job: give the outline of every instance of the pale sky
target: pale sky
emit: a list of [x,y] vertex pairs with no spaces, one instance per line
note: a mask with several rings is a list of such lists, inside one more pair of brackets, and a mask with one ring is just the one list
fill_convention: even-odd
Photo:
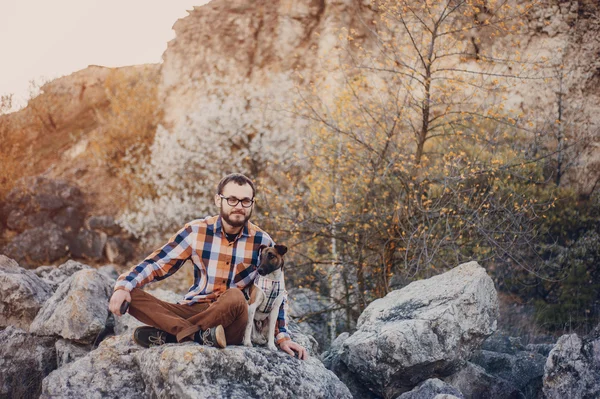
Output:
[[172,27],[176,20],[188,15],[186,11],[208,2],[208,0],[0,0],[0,95],[14,93],[14,99],[18,106],[23,106],[28,98],[30,81],[49,80],[75,72],[92,64],[113,67],[149,63],[159,63],[168,41],[175,37]]

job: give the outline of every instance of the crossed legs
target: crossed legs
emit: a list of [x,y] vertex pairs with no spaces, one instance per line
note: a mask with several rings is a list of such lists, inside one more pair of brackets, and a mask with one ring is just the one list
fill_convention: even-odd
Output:
[[192,340],[195,333],[199,330],[205,330],[219,325],[223,326],[228,344],[238,345],[242,343],[248,318],[247,305],[245,298],[241,290],[234,288],[229,289],[219,296],[215,302],[209,303],[197,303],[192,305],[176,304],[165,302],[137,288],[131,291],[131,303],[128,311],[133,317],[146,324],[160,329],[175,336],[178,342]]

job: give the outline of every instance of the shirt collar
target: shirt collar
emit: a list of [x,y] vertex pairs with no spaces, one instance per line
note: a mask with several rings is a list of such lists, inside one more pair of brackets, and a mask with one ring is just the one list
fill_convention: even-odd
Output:
[[[214,225],[213,230],[213,232],[218,236],[223,238],[224,234],[221,215],[219,215]],[[241,233],[241,237],[249,237],[249,222],[247,221],[244,225],[242,230]]]

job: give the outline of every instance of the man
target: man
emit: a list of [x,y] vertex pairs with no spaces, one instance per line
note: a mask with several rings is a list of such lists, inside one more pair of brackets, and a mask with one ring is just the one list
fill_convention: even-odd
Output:
[[[129,314],[149,326],[136,328],[133,339],[139,344],[146,347],[168,343],[191,341],[223,348],[228,344],[241,344],[248,319],[246,298],[241,290],[252,283],[256,275],[260,245],[274,246],[274,242],[269,235],[249,221],[255,200],[255,186],[249,178],[241,174],[231,174],[221,179],[214,200],[220,211],[220,215],[192,221],[186,225],[163,246],[138,265],[118,278],[109,306],[110,311],[121,317],[120,307],[125,301],[129,302]],[[176,272],[189,259],[194,265],[194,283],[182,301],[175,305],[162,301],[140,289],[148,283],[166,278]],[[280,349],[293,356],[297,353],[299,359],[307,359],[306,349],[291,340],[286,328],[285,299],[279,310],[276,333],[276,342]]]

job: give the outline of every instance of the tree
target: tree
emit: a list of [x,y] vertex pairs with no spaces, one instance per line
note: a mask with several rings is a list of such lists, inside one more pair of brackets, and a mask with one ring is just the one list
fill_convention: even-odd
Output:
[[[536,192],[543,179],[540,162],[525,159],[524,151],[530,138],[520,126],[521,112],[507,109],[504,97],[511,84],[524,80],[544,78],[529,69],[509,45],[518,32],[521,18],[532,6],[490,1],[381,1],[375,3],[379,15],[367,39],[360,39],[355,31],[340,31],[341,43],[347,43],[349,50],[339,70],[344,86],[333,100],[322,98],[317,84],[309,91],[299,90],[303,102],[298,112],[312,123],[312,135],[306,143],[304,155],[311,165],[306,175],[296,181],[287,197],[295,200],[290,217],[279,224],[293,226],[289,233],[296,241],[297,249],[314,267],[313,274],[332,276],[327,289],[335,307],[345,308],[348,329],[369,301],[387,294],[391,286],[404,285],[412,279],[426,277],[466,260],[477,259],[491,268],[504,264],[541,275],[542,269],[525,261],[535,249],[534,240],[542,233],[537,223],[541,212],[552,205],[553,197],[538,202]],[[490,40],[503,43],[503,47],[490,45]],[[323,242],[330,242],[328,250],[323,250]]]

